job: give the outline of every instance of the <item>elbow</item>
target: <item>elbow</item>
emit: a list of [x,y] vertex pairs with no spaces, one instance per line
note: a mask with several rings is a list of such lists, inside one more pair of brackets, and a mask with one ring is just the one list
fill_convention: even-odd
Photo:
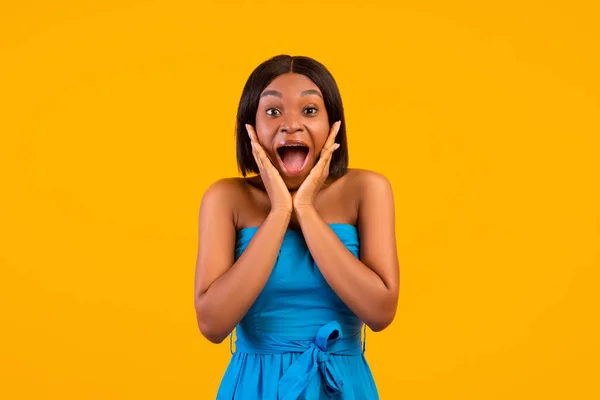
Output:
[[200,330],[203,336],[209,341],[214,344],[219,344],[223,342],[227,337],[229,335],[228,333],[224,334],[220,332],[211,330],[210,328],[204,327],[205,328],[200,327]]
[[372,318],[367,322],[365,322],[370,329],[374,332],[378,332],[382,331],[388,327],[392,323],[394,319],[396,314],[397,304],[397,296],[391,296],[387,300],[382,306],[377,308],[373,310]]
[[205,317],[204,319],[201,314],[197,313],[197,319],[198,327],[201,333],[206,339],[212,343],[216,344],[220,344],[226,339],[230,332],[224,332],[218,328],[215,324],[210,321],[207,321]]
[[394,316],[388,317],[390,316],[383,316],[375,320],[371,321],[366,325],[374,332],[378,332],[382,331],[388,327],[392,322],[394,318]]
[[225,331],[219,324],[218,315],[215,319],[210,311],[205,309],[198,298],[195,305],[197,324],[202,335],[210,342],[216,344],[220,344],[226,339],[230,332]]

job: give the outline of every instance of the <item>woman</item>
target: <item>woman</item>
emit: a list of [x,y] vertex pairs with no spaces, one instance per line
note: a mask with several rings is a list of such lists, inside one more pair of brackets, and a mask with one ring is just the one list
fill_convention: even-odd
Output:
[[[236,132],[238,165],[243,177],[222,179],[210,186],[203,196],[199,218],[199,242],[195,286],[195,304],[200,332],[211,342],[220,343],[236,328],[236,348],[219,388],[217,399],[378,399],[377,390],[364,354],[361,332],[364,323],[373,331],[381,331],[391,323],[395,315],[399,292],[399,271],[395,239],[394,204],[391,185],[385,177],[375,172],[348,168],[348,150],[342,102],[335,80],[322,64],[308,57],[280,55],[265,61],[252,72],[244,88],[238,110]],[[259,174],[248,178],[247,173]]]

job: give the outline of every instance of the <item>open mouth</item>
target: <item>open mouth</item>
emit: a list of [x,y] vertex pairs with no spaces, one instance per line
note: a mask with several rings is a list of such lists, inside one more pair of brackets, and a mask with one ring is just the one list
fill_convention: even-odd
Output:
[[280,162],[285,172],[291,175],[301,172],[308,160],[309,148],[308,146],[302,143],[288,143],[277,148],[277,154]]

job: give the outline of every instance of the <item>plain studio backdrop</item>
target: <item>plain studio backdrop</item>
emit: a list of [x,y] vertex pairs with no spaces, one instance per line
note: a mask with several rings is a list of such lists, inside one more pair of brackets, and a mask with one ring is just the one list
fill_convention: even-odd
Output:
[[198,210],[204,190],[217,179],[237,175],[233,132],[237,103],[247,76],[261,62],[279,53],[311,56],[328,66],[339,84],[346,111],[351,168],[373,169],[387,175],[394,187],[401,282],[398,311],[394,323],[382,333],[368,332],[366,355],[383,399],[599,399],[597,384],[600,328],[598,292],[600,259],[600,77],[598,9],[586,1],[423,1],[419,2],[347,1],[298,2],[262,1],[33,1],[0,5],[0,274],[0,399],[212,399],[230,357],[228,340],[216,346],[204,339],[197,328],[193,300]]

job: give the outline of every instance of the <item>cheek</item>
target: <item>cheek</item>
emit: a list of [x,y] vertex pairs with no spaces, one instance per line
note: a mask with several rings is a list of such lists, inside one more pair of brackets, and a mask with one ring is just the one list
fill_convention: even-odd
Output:
[[326,123],[317,130],[314,130],[313,141],[314,139],[314,148],[317,155],[319,154],[326,142],[329,134],[329,127],[327,123]]
[[256,118],[255,129],[258,138],[261,145],[266,146],[270,146],[270,141],[272,137],[272,130],[268,122],[261,118]]
[[259,129],[257,129],[257,136],[259,143],[263,148],[265,151],[269,152],[271,151],[272,143],[272,136],[263,130]]

